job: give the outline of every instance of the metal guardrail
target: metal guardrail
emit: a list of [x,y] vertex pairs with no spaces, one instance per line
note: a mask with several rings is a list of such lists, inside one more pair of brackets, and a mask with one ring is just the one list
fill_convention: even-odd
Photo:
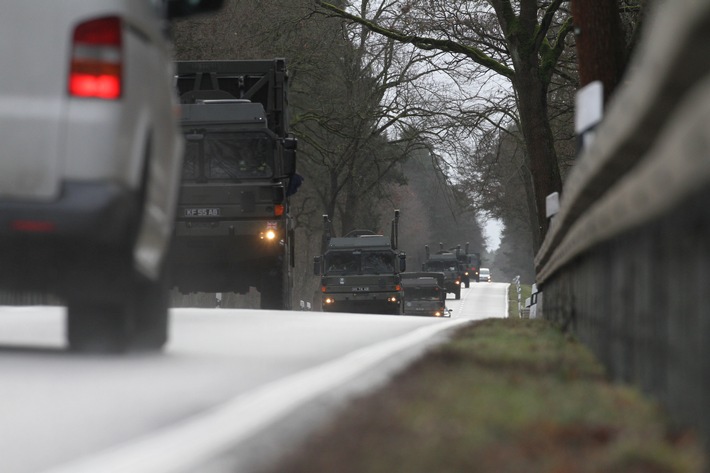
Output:
[[553,217],[550,229],[536,257],[536,279],[545,296],[541,315],[573,331],[593,350],[615,380],[633,383],[658,398],[678,422],[698,427],[710,448],[710,412],[707,408],[710,397],[710,326],[705,302],[710,281],[710,0],[676,0],[655,3],[656,10],[645,26],[645,35],[624,83],[616,93],[591,145],[585,149],[564,185],[558,213]]

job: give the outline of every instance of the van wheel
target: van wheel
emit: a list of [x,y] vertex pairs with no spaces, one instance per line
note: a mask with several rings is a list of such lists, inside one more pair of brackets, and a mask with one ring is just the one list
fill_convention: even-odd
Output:
[[135,276],[127,286],[122,300],[117,297],[110,297],[105,300],[69,300],[67,316],[67,340],[71,351],[90,353],[119,353],[131,350],[160,350],[167,341],[168,329],[168,305],[169,293],[164,276],[158,281],[150,281],[140,276]]
[[158,281],[149,281],[139,276],[135,284],[135,290],[133,304],[133,334],[130,348],[137,350],[159,350],[164,346],[168,338],[169,291],[166,278],[163,274]]
[[77,352],[100,353],[117,353],[126,351],[129,345],[131,326],[125,305],[118,303],[74,301],[69,303],[67,314],[67,338],[70,350]]

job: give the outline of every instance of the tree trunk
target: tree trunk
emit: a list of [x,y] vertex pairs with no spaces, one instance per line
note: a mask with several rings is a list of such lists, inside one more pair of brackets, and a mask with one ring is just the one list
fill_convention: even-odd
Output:
[[345,198],[341,213],[341,234],[344,235],[356,228],[357,203],[353,189],[352,177],[350,177],[346,186]]
[[537,227],[532,229],[533,251],[538,251],[547,232],[549,224],[546,214],[546,202],[547,196],[562,189],[562,184],[551,125],[548,117],[547,96],[550,78],[545,78],[541,70],[540,45],[537,43],[538,21],[538,2],[529,0],[519,2],[520,11],[518,16],[514,15],[511,2],[507,0],[493,2],[500,23],[504,30],[515,73],[510,77],[514,89],[519,116],[535,198],[536,218],[531,218],[531,226],[537,221]]
[[603,83],[604,95],[604,102],[606,103],[619,82],[623,73],[625,62],[624,42],[617,0],[573,0],[571,7],[575,25],[578,68],[581,87],[593,81],[599,80]]
[[[533,235],[537,233],[535,229],[539,228],[535,194],[533,187],[532,176],[529,167],[529,163],[521,166],[519,170],[521,183],[523,183],[526,200],[527,219],[525,221],[530,232]],[[531,240],[533,251],[536,251],[537,247],[537,243],[535,240]]]
[[548,229],[549,225],[546,215],[546,199],[549,194],[561,191],[562,183],[554,143],[553,135],[547,115],[547,85],[541,80],[536,54],[529,58],[519,58],[515,65],[516,71],[514,84],[522,131],[526,147],[527,156],[535,197],[535,206],[537,210],[537,228],[533,228],[533,241],[535,253],[539,249]]
[[329,171],[330,182],[329,189],[327,196],[328,199],[326,203],[326,213],[333,222],[335,217],[335,210],[338,194],[338,174],[336,168],[330,168]]

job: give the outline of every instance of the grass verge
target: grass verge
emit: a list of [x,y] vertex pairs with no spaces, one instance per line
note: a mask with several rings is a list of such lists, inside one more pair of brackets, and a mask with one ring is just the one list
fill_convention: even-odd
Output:
[[397,377],[384,389],[355,401],[330,425],[310,437],[298,454],[284,460],[274,471],[293,473],[351,473],[543,472],[575,473],[598,472],[625,473],[687,473],[704,471],[706,460],[699,440],[691,432],[671,429],[658,406],[630,388],[607,383],[602,368],[586,348],[553,328],[546,321],[509,318],[482,321],[461,329],[450,342],[434,350]]

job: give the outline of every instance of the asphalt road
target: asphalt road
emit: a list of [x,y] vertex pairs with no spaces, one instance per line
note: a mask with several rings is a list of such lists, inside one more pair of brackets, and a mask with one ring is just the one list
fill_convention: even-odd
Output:
[[198,466],[212,462],[212,471],[222,471],[215,459],[228,452],[249,451],[254,458],[260,454],[259,444],[278,434],[279,422],[330,392],[332,398],[342,386],[382,382],[396,367],[393,360],[407,360],[403,353],[411,353],[455,326],[471,320],[506,316],[506,283],[481,283],[462,290],[462,300],[449,299],[448,307],[454,310],[450,320],[424,317],[217,309],[172,309],[170,342],[163,353],[150,355],[106,356],[77,355],[67,352],[63,340],[63,307],[0,307],[0,473],[107,473],[111,472],[152,473],[208,470]]

